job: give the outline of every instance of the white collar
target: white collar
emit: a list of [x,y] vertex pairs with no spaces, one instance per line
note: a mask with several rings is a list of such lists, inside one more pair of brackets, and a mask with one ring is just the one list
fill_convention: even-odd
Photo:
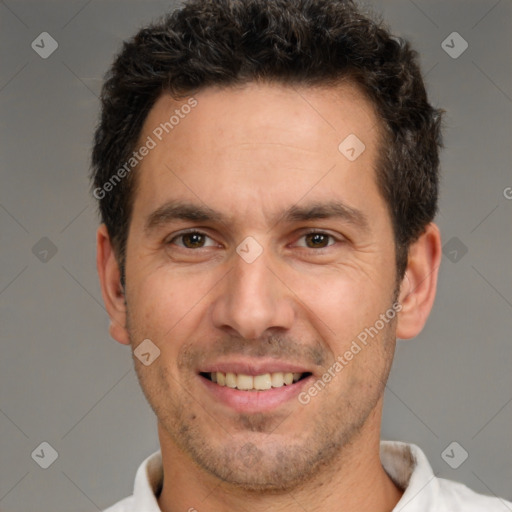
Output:
[[[467,512],[486,510],[486,512],[512,510],[512,504],[498,498],[492,498],[475,493],[462,484],[442,479],[436,477],[423,451],[417,445],[394,441],[380,441],[380,456],[383,468],[397,486],[405,491],[392,512],[452,512],[456,510],[463,510]],[[133,495],[106,512],[161,512],[158,506],[156,495],[160,492],[163,480],[163,472],[161,451],[157,451],[145,459],[138,469],[136,475]]]

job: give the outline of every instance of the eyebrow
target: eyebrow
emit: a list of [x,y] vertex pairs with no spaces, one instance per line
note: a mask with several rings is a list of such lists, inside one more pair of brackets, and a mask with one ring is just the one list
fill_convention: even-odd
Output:
[[[295,205],[275,215],[270,219],[273,227],[275,224],[335,218],[342,220],[364,231],[369,229],[368,217],[361,211],[351,207],[339,201],[330,201],[328,202],[313,202],[301,206]],[[222,224],[229,224],[230,218],[221,212],[214,210],[207,206],[184,201],[172,200],[165,203],[148,215],[145,224],[144,231],[147,235],[159,228],[175,220],[186,220],[194,222],[210,222]]]

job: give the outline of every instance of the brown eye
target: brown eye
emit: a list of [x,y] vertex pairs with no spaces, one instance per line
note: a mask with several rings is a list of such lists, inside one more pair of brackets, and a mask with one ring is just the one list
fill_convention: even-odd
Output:
[[329,239],[332,238],[329,234],[313,232],[305,235],[306,245],[310,248],[323,248],[328,246]]
[[[176,245],[183,248],[188,249],[196,249],[203,248],[216,245],[210,237],[205,234],[201,232],[195,231],[190,231],[176,236],[167,242],[168,245]],[[211,242],[207,245],[207,240],[211,240]]]
[[187,233],[189,234],[182,235],[182,239],[185,246],[185,247],[190,248],[196,248],[201,247],[204,242],[204,235],[203,235],[199,233]]

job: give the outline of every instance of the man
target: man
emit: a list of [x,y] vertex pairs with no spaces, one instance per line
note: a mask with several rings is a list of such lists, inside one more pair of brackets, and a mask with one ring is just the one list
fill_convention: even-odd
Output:
[[411,339],[422,330],[433,304],[441,252],[440,234],[433,221],[437,206],[441,111],[429,105],[415,55],[408,43],[391,36],[381,25],[361,13],[352,2],[337,0],[192,0],[160,23],[144,29],[123,47],[109,74],[102,93],[102,114],[93,149],[93,194],[99,201],[102,222],[97,235],[97,264],[112,337],[132,347],[136,372],[143,390],[156,415],[161,450],[146,459],[136,474],[134,494],[108,511],[335,511],[506,511],[512,504],[474,493],[463,485],[436,478],[422,451],[412,444],[379,441],[383,394],[393,358],[396,338]]

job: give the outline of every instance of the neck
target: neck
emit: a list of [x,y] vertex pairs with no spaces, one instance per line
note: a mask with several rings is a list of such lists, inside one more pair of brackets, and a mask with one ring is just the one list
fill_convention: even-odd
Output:
[[164,472],[163,487],[158,502],[162,512],[194,511],[205,512],[226,512],[234,510],[250,510],[254,512],[263,512],[270,509],[281,512],[318,512],[328,510],[341,510],[345,512],[358,512],[362,510],[371,510],[375,512],[391,512],[403,493],[392,481],[382,467],[380,460],[380,411],[374,410],[369,420],[349,445],[344,446],[338,458],[320,470],[306,483],[299,488],[281,493],[248,492],[221,481],[195,464],[190,457],[179,449],[159,424],[159,432]]

